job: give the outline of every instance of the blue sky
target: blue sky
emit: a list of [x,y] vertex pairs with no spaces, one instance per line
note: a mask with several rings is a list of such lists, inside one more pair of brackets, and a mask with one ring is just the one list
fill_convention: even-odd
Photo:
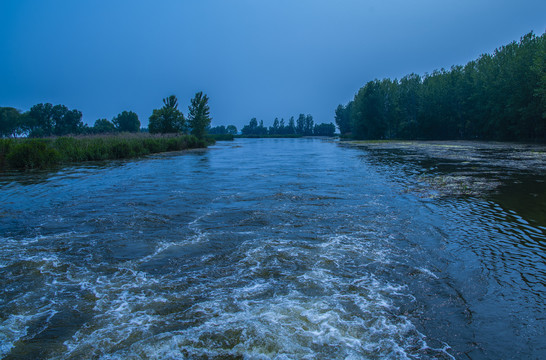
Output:
[[288,117],[302,113],[313,115],[315,122],[332,122],[336,105],[348,102],[362,85],[376,78],[398,78],[413,72],[420,74],[466,62],[520,37],[531,30],[540,35],[546,30],[546,1],[394,0],[370,1],[344,0],[208,0],[190,1],[98,0],[92,1],[54,0],[48,1],[0,0],[0,106],[13,106],[26,111],[35,103],[48,102],[82,110],[85,122],[92,125],[97,118],[111,118],[125,109],[135,111],[145,126],[154,108],[162,107],[162,98],[174,93],[178,97],[181,110],[186,114],[190,98],[198,91],[204,91],[209,97],[214,126],[233,124],[240,128],[255,116],[269,126],[275,117]]

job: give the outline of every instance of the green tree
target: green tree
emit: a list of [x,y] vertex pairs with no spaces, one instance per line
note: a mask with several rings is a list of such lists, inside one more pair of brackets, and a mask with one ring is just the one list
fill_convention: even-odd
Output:
[[55,124],[53,112],[53,105],[50,103],[42,103],[34,105],[30,108],[29,115],[29,120],[26,125],[29,133],[29,136],[33,137],[48,136],[52,135]]
[[54,135],[59,136],[67,135],[72,134],[78,134],[82,133],[84,126],[82,119],[82,113],[77,110],[69,110],[66,106],[62,105],[55,105],[53,108],[53,116],[55,124],[54,129]]
[[191,129],[191,134],[195,135],[198,138],[202,138],[205,136],[207,127],[209,127],[211,120],[210,113],[210,109],[208,103],[209,98],[201,92],[197,92],[194,97],[191,101],[189,108],[188,118],[188,122]]
[[26,120],[26,129],[31,137],[48,136],[55,135],[59,136],[71,134],[78,134],[82,132],[84,128],[84,125],[82,121],[82,113],[77,110],[70,110],[64,105],[53,105],[49,103],[44,104],[40,103],[31,107],[28,115],[29,117],[27,122]]
[[236,135],[237,134],[237,130],[236,126],[232,125],[228,125],[226,128],[228,134]]
[[347,134],[351,132],[351,113],[352,101],[347,104],[347,106],[339,105],[338,106],[335,111],[335,121],[339,129],[341,134]]
[[14,108],[10,107],[0,107],[0,137],[15,137],[23,132],[22,125],[22,115],[20,111]]
[[148,128],[150,133],[169,133],[186,132],[186,123],[183,114],[177,109],[178,103],[176,96],[172,95],[163,99],[164,106],[159,109],[154,109],[152,114],[149,119],[149,126]]
[[244,126],[242,129],[242,134],[245,135],[255,135],[259,132],[257,131],[258,125],[258,123],[256,118],[252,118],[249,123],[249,124]]
[[292,115],[289,120],[289,122],[287,126],[286,134],[292,135],[297,133],[294,117]]
[[273,124],[273,126],[269,127],[269,134],[272,135],[276,134],[280,134],[280,123],[278,118],[275,118]]
[[95,121],[93,128],[93,132],[96,133],[111,133],[116,132],[116,128],[114,124],[106,119],[99,119]]
[[296,133],[299,135],[304,135],[306,126],[305,127],[306,119],[304,114],[299,114],[299,115],[296,121]]
[[137,114],[131,111],[124,111],[113,118],[112,122],[116,129],[121,132],[139,132],[141,123],[138,118]]
[[223,125],[219,126],[218,126],[210,128],[207,130],[208,134],[214,135],[219,134],[227,134],[227,130],[225,126]]
[[313,132],[315,136],[330,136],[328,137],[334,136],[335,130],[335,125],[332,123],[327,124],[325,123],[321,123],[323,124],[318,124],[314,126],[314,130]]
[[303,134],[307,136],[313,135],[314,126],[314,122],[313,118],[309,113],[305,118]]

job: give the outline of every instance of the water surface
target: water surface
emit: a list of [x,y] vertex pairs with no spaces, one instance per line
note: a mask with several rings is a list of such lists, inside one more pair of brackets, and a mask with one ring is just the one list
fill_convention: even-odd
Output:
[[345,147],[318,139],[240,139],[197,151],[165,154],[129,161],[76,166],[53,172],[3,174],[0,183],[0,358],[105,359],[342,359],[489,359],[546,358],[544,297],[546,281],[544,202],[545,197],[544,172],[512,173],[495,190],[480,196],[423,196],[420,185],[424,173],[430,174],[429,163],[404,159],[400,154]]

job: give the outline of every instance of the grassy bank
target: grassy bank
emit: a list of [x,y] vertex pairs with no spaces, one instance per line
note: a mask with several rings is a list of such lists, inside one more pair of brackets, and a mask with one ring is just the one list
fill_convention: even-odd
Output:
[[203,148],[215,141],[211,139],[203,140],[191,135],[161,135],[139,134],[118,134],[114,135],[76,137],[66,137],[35,139],[0,139],[0,169],[29,169],[46,168],[67,163],[134,158],[150,154],[170,151],[174,151],[197,148]]

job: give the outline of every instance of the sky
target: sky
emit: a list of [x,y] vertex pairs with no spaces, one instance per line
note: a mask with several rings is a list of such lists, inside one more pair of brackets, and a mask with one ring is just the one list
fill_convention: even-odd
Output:
[[275,117],[288,119],[301,113],[312,115],[316,123],[334,122],[334,111],[338,104],[346,104],[365,83],[374,79],[399,78],[411,73],[423,74],[454,65],[461,65],[533,31],[539,36],[546,31],[546,1],[462,0],[143,0],[0,0],[0,106],[12,106],[24,111],[38,103],[62,104],[83,112],[83,121],[92,126],[99,117],[110,119],[125,110],[136,112],[143,126],[147,126],[152,110],[162,106],[162,99],[172,94],[178,97],[180,109],[185,115],[191,98],[200,90],[209,96],[213,126],[235,124],[240,130],[253,116],[271,126]]

